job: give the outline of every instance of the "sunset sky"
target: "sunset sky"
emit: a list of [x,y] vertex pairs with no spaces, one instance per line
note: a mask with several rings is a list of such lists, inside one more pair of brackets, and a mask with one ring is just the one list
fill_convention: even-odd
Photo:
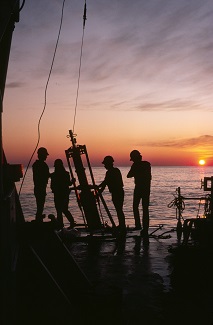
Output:
[[[213,164],[213,0],[207,0],[109,0],[87,0],[87,18],[84,33],[80,80],[74,129],[78,143],[86,145],[92,166],[100,165],[104,155],[112,155],[117,166],[130,165],[129,154],[131,150],[138,149],[142,154],[144,160],[150,161],[152,165],[197,165],[200,159],[205,159],[208,166]],[[59,30],[63,0],[27,0],[20,14],[20,22],[16,24],[13,36],[3,107],[3,145],[8,162],[27,164],[35,148],[38,136],[37,132],[39,119],[44,108],[45,96],[45,88],[50,70]],[[85,0],[65,0],[62,28],[55,59],[47,90],[46,107],[40,124],[41,136],[39,146],[45,146],[50,154],[47,161],[50,165],[57,158],[65,158],[64,151],[70,147],[71,143],[67,135],[73,129],[83,27],[83,12]]]

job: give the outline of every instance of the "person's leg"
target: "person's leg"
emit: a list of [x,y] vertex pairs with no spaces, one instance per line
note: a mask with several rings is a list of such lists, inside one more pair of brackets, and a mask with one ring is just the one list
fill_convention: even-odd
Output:
[[142,220],[143,228],[145,233],[148,233],[149,225],[149,207],[146,203],[144,206],[143,204],[143,216]]
[[119,193],[113,194],[112,195],[112,201],[114,205],[116,210],[119,223],[119,228],[122,229],[126,229],[125,218],[125,216],[123,210],[124,196],[124,192]]
[[65,197],[63,201],[63,204],[62,211],[70,223],[70,227],[73,228],[75,223],[74,224],[74,219],[71,213],[68,208],[69,200],[69,196],[67,197]]
[[119,227],[122,229],[126,229],[125,218],[124,212],[123,211],[122,206],[120,207],[117,208],[119,209],[116,209],[117,214],[119,223]]
[[141,197],[136,189],[135,191],[134,189],[133,202],[133,212],[135,221],[135,225],[136,229],[141,229],[141,224],[139,210],[139,205],[141,198]]
[[63,216],[61,211],[57,210],[57,223],[59,228],[62,229],[64,226],[63,220]]
[[57,223],[59,228],[63,228],[64,226],[63,220],[62,209],[61,202],[60,198],[59,198],[55,195],[54,194],[54,199],[55,207],[57,214]]
[[43,221],[43,212],[44,208],[45,200],[46,195],[36,194],[35,193],[36,203],[37,208],[36,215],[36,221]]
[[65,215],[68,220],[70,224],[70,227],[73,228],[75,223],[74,220],[74,219],[72,215],[69,210],[63,210],[64,215]]
[[149,191],[144,191],[142,198],[142,205],[143,215],[142,219],[143,229],[144,235],[148,235],[149,225],[149,198],[150,194]]

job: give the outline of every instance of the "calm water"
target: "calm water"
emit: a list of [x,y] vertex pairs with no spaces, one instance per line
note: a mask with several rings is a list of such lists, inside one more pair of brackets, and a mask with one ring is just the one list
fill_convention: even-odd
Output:
[[[176,189],[180,186],[182,196],[187,197],[199,197],[207,195],[210,192],[205,192],[201,187],[201,178],[213,176],[213,167],[162,167],[152,166],[152,182],[150,204],[150,225],[155,226],[159,224],[163,224],[169,227],[176,227],[176,212],[175,208],[168,208],[168,204],[174,199],[174,195],[176,195]],[[30,168],[27,173],[21,190],[20,199],[26,222],[34,219],[36,208],[33,192],[32,170]],[[122,174],[125,188],[125,197],[124,210],[126,218],[126,224],[133,228],[134,222],[132,210],[132,201],[134,185],[133,179],[127,179],[126,176],[129,170],[129,167],[121,167],[120,169]],[[187,200],[185,203],[185,209],[183,213],[183,218],[196,217],[197,214],[202,215],[203,209],[203,204],[201,203],[199,210],[199,200]],[[74,192],[73,190],[70,195],[70,210],[74,217],[77,223],[83,223],[83,219],[77,204]],[[53,200],[53,196],[48,183],[46,202],[44,213],[47,215],[51,213],[56,214]],[[116,224],[117,224],[117,219],[111,200],[111,196],[107,189],[104,190],[103,195],[106,202]],[[102,167],[94,167],[93,172],[96,184],[99,184],[104,178],[106,170]],[[106,213],[103,207],[100,208],[104,219],[104,221],[109,221]],[[17,185],[18,192],[21,183],[20,181]],[[63,219],[66,226],[66,218]],[[92,184],[89,177],[88,179],[90,184]]]

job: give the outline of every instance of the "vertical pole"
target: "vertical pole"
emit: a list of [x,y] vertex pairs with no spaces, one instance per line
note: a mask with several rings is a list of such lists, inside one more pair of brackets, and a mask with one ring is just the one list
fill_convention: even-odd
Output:
[[99,192],[101,191],[96,190],[96,186],[95,181],[92,170],[90,163],[88,154],[86,149],[85,147],[85,152],[88,165],[90,172],[91,177],[94,189],[95,189],[98,195],[97,198],[99,204],[100,204],[99,202],[99,198],[100,196],[103,205],[111,222],[113,227],[117,227],[116,226],[113,219],[111,214],[108,208],[102,195],[103,194]]
[[[87,225],[84,213],[82,207],[80,199],[80,195],[79,195],[78,191],[75,180],[73,183],[73,184],[76,197],[77,201],[80,211],[81,211],[85,226],[87,229]],[[69,158],[69,155],[68,150],[65,150],[67,161],[71,176],[72,180],[75,179],[72,169]]]
[[100,229],[101,227],[101,223],[100,218],[97,207],[96,200],[94,193],[94,192],[91,191],[91,187],[88,183],[87,177],[86,175],[81,156],[83,154],[85,154],[85,146],[76,145],[76,140],[71,130],[70,129],[69,133],[71,140],[73,146],[69,149],[66,152],[72,157],[73,161],[76,171],[78,177],[79,185],[81,191],[79,195],[80,197],[80,201],[83,208],[88,227],[91,230]]
[[211,220],[213,220],[213,176],[211,176],[211,192],[210,207],[211,213],[210,218],[211,216]]
[[2,132],[2,118],[3,104],[3,100],[1,92],[1,88],[0,91],[0,200],[1,200],[0,214],[2,217],[2,209],[3,203],[2,205],[3,197],[3,192],[4,194],[3,187],[3,149]]
[[182,203],[182,199],[180,191],[180,187],[178,187],[178,208],[177,206],[178,210],[178,214],[177,229],[176,228],[177,233],[177,237],[179,241],[180,241],[182,234],[182,226],[181,219],[182,213],[181,209]]
[[[2,135],[3,115],[3,102],[8,66],[11,46],[13,31],[14,31],[15,23],[19,21],[19,0],[1,0],[0,3],[0,255],[1,265],[0,276],[1,278],[0,283],[1,313],[2,320],[7,319],[7,323],[14,323],[16,293],[14,289],[15,278],[14,256],[12,256],[13,249],[16,247],[16,241],[17,239],[15,226],[16,224],[15,186],[14,182],[11,184],[5,172],[6,159],[4,155]],[[8,190],[4,189],[7,185],[7,188],[9,183],[12,195],[9,196]],[[4,199],[7,195],[7,200]]]

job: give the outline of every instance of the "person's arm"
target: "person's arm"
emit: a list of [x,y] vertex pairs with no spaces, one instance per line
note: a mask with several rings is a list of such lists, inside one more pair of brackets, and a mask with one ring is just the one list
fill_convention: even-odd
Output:
[[108,180],[108,172],[106,172],[104,180],[98,185],[98,188],[101,194],[103,192],[108,183],[107,178]]
[[51,173],[50,175],[50,188],[53,193],[54,193],[54,180],[53,179],[54,177]]
[[106,181],[104,178],[104,181],[100,184],[98,186],[99,191],[102,193],[104,190],[107,184],[106,185]]
[[127,175],[127,178],[131,178],[135,176],[134,175],[133,168],[131,167]]

